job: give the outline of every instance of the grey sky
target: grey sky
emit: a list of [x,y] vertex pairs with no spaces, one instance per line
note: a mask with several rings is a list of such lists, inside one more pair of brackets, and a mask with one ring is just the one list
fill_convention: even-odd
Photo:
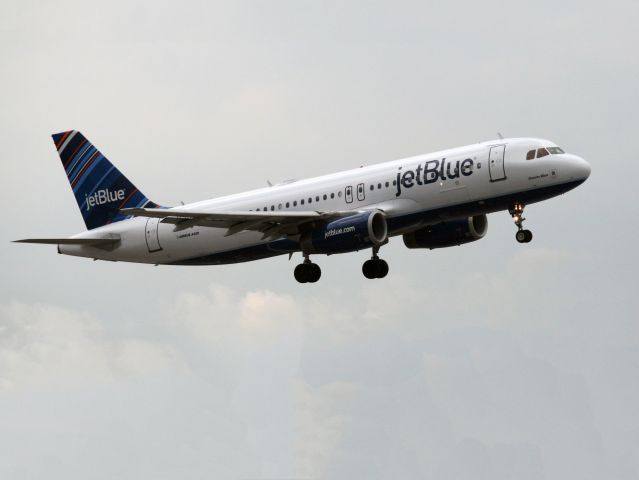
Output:
[[[639,479],[639,301],[637,293],[636,133],[639,129],[638,2],[407,2],[22,2],[0,0],[0,89],[1,199],[5,209],[0,232],[0,478],[240,478]],[[486,239],[463,247],[430,252],[408,251],[399,238],[381,251],[392,269],[386,281],[365,281],[359,268],[368,253],[316,258],[324,274],[318,285],[298,286],[286,257],[233,266],[192,268],[115,264],[58,256],[53,248],[8,244],[19,237],[70,235],[84,228],[49,134],[79,128],[153,200],[168,205],[214,197],[290,178],[300,178],[493,138],[497,135],[546,137],[590,161],[594,173],[580,189],[526,209],[527,225],[536,235],[532,244],[518,245],[507,213],[491,215]]]

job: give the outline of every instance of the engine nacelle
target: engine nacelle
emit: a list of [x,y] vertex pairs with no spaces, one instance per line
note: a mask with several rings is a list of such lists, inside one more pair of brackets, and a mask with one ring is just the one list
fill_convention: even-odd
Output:
[[302,237],[303,245],[313,253],[329,254],[350,252],[386,243],[388,236],[388,229],[386,219],[383,213],[377,209],[373,211],[364,212],[338,219],[316,228]]
[[428,226],[413,232],[403,235],[405,245],[409,248],[427,248],[431,249],[449,247],[463,244],[478,240],[484,237],[487,231],[488,224],[486,215],[478,215],[466,219],[447,221],[434,225]]

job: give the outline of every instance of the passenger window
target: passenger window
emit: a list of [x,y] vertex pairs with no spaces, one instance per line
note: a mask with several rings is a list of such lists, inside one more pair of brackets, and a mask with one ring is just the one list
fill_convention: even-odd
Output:
[[372,183],[370,186],[370,190],[373,191],[374,190],[374,186]]
[[540,158],[549,155],[549,153],[546,148],[539,148],[537,151],[537,158]]
[[385,187],[388,188],[389,187],[389,183],[387,180],[385,183]]
[[304,205],[305,201],[304,199],[301,199],[300,204],[303,205]]
[[331,199],[334,199],[335,194],[333,193],[331,193],[330,196]]
[[271,211],[274,211],[275,208],[274,205],[271,205]]
[[278,204],[278,210],[281,210],[282,208],[282,204],[280,204],[282,203]]
[[338,197],[340,197],[341,199],[342,195],[342,191],[340,191],[342,190],[338,191]]
[[381,189],[382,188],[382,184],[380,183],[378,183],[378,189]]
[[325,193],[323,196],[323,200],[327,200],[327,196]]
[[308,199],[308,203],[311,204],[312,203],[312,199],[310,196]]
[[297,201],[294,201],[293,204],[294,207],[297,206]]
[[317,203],[318,202],[320,201],[320,197],[318,196],[317,195],[315,199]]
[[531,160],[535,158],[535,150],[531,150],[529,151],[528,151],[526,156],[526,160]]
[[288,202],[286,202],[286,208],[289,208],[290,207],[290,203]]
[[396,182],[397,184],[396,180],[393,180],[392,183],[393,186],[396,186]]

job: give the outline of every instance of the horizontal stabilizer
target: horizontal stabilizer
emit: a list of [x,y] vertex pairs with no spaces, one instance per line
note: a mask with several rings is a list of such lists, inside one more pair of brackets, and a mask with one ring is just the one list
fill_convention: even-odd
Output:
[[27,243],[42,244],[65,245],[75,245],[98,246],[112,245],[120,241],[119,235],[118,237],[108,238],[48,238],[15,240],[14,243]]

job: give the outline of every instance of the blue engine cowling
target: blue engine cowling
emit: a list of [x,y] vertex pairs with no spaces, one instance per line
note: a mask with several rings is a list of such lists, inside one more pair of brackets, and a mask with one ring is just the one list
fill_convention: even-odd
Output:
[[302,241],[306,249],[313,253],[329,254],[344,253],[381,245],[387,242],[388,230],[385,216],[380,210],[374,210],[355,214],[347,217],[341,218],[315,228],[303,237]]
[[486,215],[478,215],[466,219],[447,221],[437,224],[428,226],[410,233],[403,235],[405,245],[409,248],[427,248],[431,249],[449,247],[463,244],[478,240],[484,237],[487,231],[488,224]]

